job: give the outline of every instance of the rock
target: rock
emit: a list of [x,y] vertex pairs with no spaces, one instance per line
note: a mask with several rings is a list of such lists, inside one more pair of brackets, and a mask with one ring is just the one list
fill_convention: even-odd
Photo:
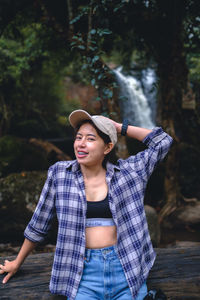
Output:
[[200,242],[186,241],[175,241],[174,243],[167,245],[167,248],[172,248],[170,247],[177,248],[185,248],[196,247],[200,247]]
[[[47,172],[32,171],[34,172],[24,172],[12,174],[4,178],[0,178],[0,222],[1,234],[0,239],[1,243],[21,241],[23,240],[23,232],[31,217],[38,201],[44,183],[46,179]],[[52,238],[53,240],[56,234],[51,232]],[[54,231],[56,232],[56,226]]]
[[160,242],[160,227],[158,221],[158,216],[156,210],[152,207],[148,205],[145,205],[145,211],[148,224],[148,226],[152,242],[154,247],[158,247],[158,246]]
[[97,91],[92,85],[85,85],[81,83],[78,83],[74,81],[69,77],[65,77],[65,79],[64,83],[67,91],[66,95],[66,99],[69,104],[72,100],[70,99],[73,99],[73,104],[76,103],[80,108],[80,106],[87,111],[88,111],[93,114],[99,114],[101,111],[101,105],[99,101],[95,101],[96,97],[98,96]]
[[191,203],[179,208],[175,211],[174,218],[176,223],[180,225],[184,224],[185,225],[189,225],[200,224],[200,202],[191,202]]
[[185,228],[190,227],[195,227],[200,226],[200,202],[195,198],[191,198],[190,201],[188,199],[186,203],[181,203],[180,207],[175,208],[173,212],[167,217],[166,217],[162,223],[162,227],[168,229],[173,230]]

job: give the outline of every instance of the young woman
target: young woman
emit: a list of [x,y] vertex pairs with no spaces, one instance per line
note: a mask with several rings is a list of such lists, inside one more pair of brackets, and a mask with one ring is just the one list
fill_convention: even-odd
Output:
[[[150,240],[143,202],[146,185],[149,178],[156,166],[166,156],[173,139],[158,126],[152,130],[131,126],[126,122],[120,124],[102,116],[92,116],[82,110],[75,110],[69,117],[69,121],[76,131],[74,145],[75,161],[58,162],[49,168],[47,180],[42,191],[40,199],[32,218],[25,231],[25,241],[15,261],[5,261],[4,265],[0,265],[0,273],[8,272],[4,278],[3,283],[7,282],[17,271],[27,256],[33,249],[37,242],[41,242],[47,234],[52,218],[56,213],[59,225],[56,248],[50,284],[50,291],[55,294],[64,295],[70,300],[92,300],[99,299],[122,300],[142,300],[147,294],[146,279],[155,259],[155,254]],[[147,149],[124,160],[119,159],[115,166],[107,160],[117,140],[117,132],[143,142],[147,147]]]

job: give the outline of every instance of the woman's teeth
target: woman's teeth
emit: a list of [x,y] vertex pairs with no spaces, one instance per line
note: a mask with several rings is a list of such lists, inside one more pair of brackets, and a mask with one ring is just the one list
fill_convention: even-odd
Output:
[[85,155],[89,153],[83,152],[78,152],[79,155]]

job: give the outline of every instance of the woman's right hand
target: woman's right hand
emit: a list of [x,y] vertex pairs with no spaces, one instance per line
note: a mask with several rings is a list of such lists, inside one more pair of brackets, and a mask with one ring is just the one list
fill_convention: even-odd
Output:
[[7,274],[4,278],[2,282],[3,284],[7,283],[10,278],[17,272],[20,266],[17,264],[16,260],[11,261],[7,260],[5,260],[4,263],[4,265],[0,264],[0,274],[2,274],[7,273]]

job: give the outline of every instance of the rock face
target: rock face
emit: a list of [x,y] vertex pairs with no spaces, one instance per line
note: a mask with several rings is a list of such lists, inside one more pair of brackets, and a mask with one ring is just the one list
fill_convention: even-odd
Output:
[[160,227],[158,222],[158,218],[156,210],[152,207],[148,205],[145,205],[145,211],[148,224],[150,234],[152,242],[154,247],[158,247],[160,242]]
[[186,205],[178,208],[172,216],[173,216],[173,220],[175,225],[180,226],[186,225],[188,226],[198,224],[200,224],[200,202],[196,200],[196,202],[187,203]]
[[32,171],[34,172],[25,172],[13,174],[1,179],[0,180],[0,238],[1,242],[8,242],[20,240],[23,240],[23,232],[27,224],[30,219],[38,201],[42,188],[46,178],[46,172]]

